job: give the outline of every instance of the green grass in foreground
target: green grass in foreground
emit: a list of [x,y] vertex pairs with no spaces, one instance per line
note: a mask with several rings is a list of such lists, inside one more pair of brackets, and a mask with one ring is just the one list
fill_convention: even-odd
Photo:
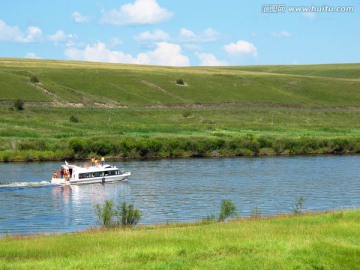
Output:
[[122,230],[99,231],[45,237],[17,238],[10,238],[0,239],[0,269],[359,269],[360,247],[360,210],[322,214],[294,216],[255,220],[241,220],[225,223],[205,223],[144,227]]

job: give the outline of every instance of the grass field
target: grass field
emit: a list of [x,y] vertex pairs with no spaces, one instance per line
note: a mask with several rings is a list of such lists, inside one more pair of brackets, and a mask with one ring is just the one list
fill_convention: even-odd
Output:
[[[360,153],[360,77],[360,64],[292,66],[214,67],[195,67],[181,68],[125,65],[68,61],[31,60],[26,59],[0,59],[0,161],[28,160],[42,160],[87,158],[91,155],[105,155],[121,158],[192,156],[254,155],[328,153]],[[19,98],[25,101],[25,111],[18,111],[12,107],[15,100]],[[113,150],[105,150],[101,142],[106,142]],[[176,80],[182,78],[186,85],[177,85]],[[30,82],[34,75],[40,83]],[[83,149],[90,142],[97,145]],[[78,123],[69,121],[75,117]]]
[[[57,99],[58,101],[80,103],[84,106],[91,106],[95,103],[109,103],[114,106],[151,106],[160,105],[167,106],[175,104],[185,106],[197,104],[248,103],[264,103],[309,106],[358,106],[360,98],[360,64],[355,64],[308,66],[268,66],[246,67],[218,67],[208,68],[202,67],[178,68],[147,66],[121,65],[64,61],[24,60],[0,59],[0,100],[13,100],[21,96],[25,101],[49,101],[49,95],[44,94],[40,87],[45,89],[53,95],[50,99]],[[39,79],[38,88],[30,83],[30,76],[35,76]],[[182,78],[186,85],[182,86],[176,84],[176,80]]]
[[0,269],[211,269],[353,269],[359,269],[360,247],[360,210],[310,215],[293,216],[254,220],[241,220],[224,223],[204,223],[155,226],[94,232],[93,231],[65,235],[24,238],[8,238],[0,239]]

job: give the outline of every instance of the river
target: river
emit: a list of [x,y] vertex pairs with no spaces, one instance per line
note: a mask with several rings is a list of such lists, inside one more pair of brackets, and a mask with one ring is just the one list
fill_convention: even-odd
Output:
[[101,204],[109,198],[118,204],[124,201],[134,204],[142,213],[140,224],[155,224],[171,222],[196,221],[213,214],[218,215],[221,199],[231,199],[237,207],[240,216],[249,216],[252,209],[258,208],[263,216],[292,212],[294,204],[302,197],[304,198],[304,210],[313,211],[360,208],[360,155],[342,156],[324,156],[241,158],[177,159],[119,162],[111,163],[133,174],[128,181],[108,184],[96,184],[66,187],[53,186],[49,183],[52,174],[60,164],[52,162],[42,163],[0,163],[0,236],[19,234],[60,233],[77,231],[98,226],[94,207],[97,203]]

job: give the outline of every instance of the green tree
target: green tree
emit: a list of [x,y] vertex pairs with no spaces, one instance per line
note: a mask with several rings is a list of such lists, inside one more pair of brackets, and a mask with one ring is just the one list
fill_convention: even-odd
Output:
[[221,201],[220,211],[218,220],[220,221],[224,221],[227,219],[236,215],[236,207],[232,200],[230,199],[226,199]]
[[136,225],[140,219],[141,218],[141,214],[139,210],[134,208],[134,205],[132,204],[127,205],[126,202],[123,202],[118,208],[119,218],[121,221],[121,225],[125,226],[132,225]]
[[104,227],[112,227],[116,225],[116,223],[114,220],[114,218],[117,214],[117,210],[113,209],[114,203],[112,200],[106,200],[104,204],[104,205],[95,204],[95,211],[98,217],[100,225]]
[[110,200],[106,200],[103,205],[95,204],[95,212],[97,215],[99,220],[99,224],[104,227],[127,226],[132,226],[137,224],[141,217],[141,214],[139,210],[135,208],[133,204],[128,204],[128,205],[124,202],[118,205],[116,209],[114,209],[114,201]]

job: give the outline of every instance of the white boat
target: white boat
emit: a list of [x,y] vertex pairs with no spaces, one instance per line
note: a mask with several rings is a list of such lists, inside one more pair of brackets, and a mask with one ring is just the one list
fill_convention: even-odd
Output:
[[58,171],[54,173],[51,183],[55,185],[73,185],[97,183],[104,183],[118,181],[123,181],[127,179],[131,174],[130,172],[123,172],[119,170],[116,166],[112,166],[107,164],[103,165],[90,166],[85,163],[84,166],[72,165],[68,164],[65,160],[65,165],[61,165]]

